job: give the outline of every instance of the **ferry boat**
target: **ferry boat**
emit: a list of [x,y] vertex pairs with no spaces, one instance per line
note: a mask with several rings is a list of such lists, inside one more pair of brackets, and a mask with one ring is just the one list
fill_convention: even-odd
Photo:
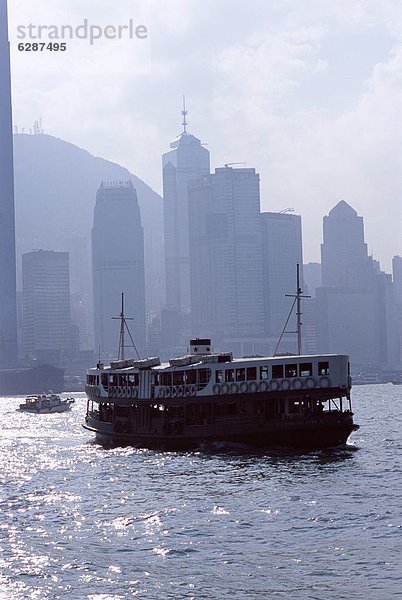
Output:
[[161,364],[158,357],[131,359],[124,358],[124,333],[128,328],[124,314],[124,293],[120,316],[120,336],[118,360],[106,365],[99,361],[96,368],[87,370],[86,381],[87,407],[84,428],[94,433],[98,441],[105,446],[126,445],[172,450],[191,449],[210,442],[240,443],[261,447],[327,448],[346,443],[351,433],[360,427],[354,424],[350,393],[351,389],[350,362],[348,355],[301,355],[300,300],[303,296],[299,283],[299,265],[297,265],[297,293],[293,296],[297,309],[298,354],[288,356],[233,358],[232,352],[213,352],[210,339],[191,339],[188,354]]
[[240,358],[233,358],[231,353],[216,353],[212,351],[210,339],[192,339],[189,354],[162,364],[157,357],[140,360],[119,360],[107,365],[100,363],[87,373],[86,391],[88,399],[84,427],[95,434],[98,441],[104,445],[133,445],[171,449],[192,449],[205,442],[217,441],[243,443],[262,447],[283,446],[306,448],[325,448],[345,443],[352,432],[359,427],[354,423],[350,395],[351,384],[349,356],[343,355],[331,355]]

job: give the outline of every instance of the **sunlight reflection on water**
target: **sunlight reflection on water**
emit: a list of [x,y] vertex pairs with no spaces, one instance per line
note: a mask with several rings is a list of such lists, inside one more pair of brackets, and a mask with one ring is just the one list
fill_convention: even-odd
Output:
[[148,598],[310,598],[338,600],[345,597],[345,584],[348,598],[396,599],[401,589],[400,536],[402,521],[400,497],[402,479],[401,456],[401,389],[396,386],[361,386],[353,391],[356,420],[361,426],[347,446],[332,451],[301,454],[274,451],[262,453],[243,448],[215,452],[169,453],[130,448],[103,449],[93,442],[91,434],[81,428],[86,402],[81,395],[70,413],[51,415],[26,415],[15,411],[21,399],[1,399],[0,515],[0,596],[9,599],[39,598],[104,599],[137,597]]

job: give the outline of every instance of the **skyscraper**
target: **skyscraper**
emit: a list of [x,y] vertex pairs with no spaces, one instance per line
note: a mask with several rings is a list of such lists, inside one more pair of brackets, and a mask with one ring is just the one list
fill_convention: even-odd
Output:
[[11,91],[10,62],[10,47],[8,37],[7,0],[0,0],[0,367],[12,367],[16,365],[17,357],[17,325],[15,237],[13,156]]
[[322,287],[321,263],[310,262],[303,265],[303,277],[306,294],[312,296],[302,304],[302,329],[304,341],[303,351],[308,354],[317,354],[317,310],[316,289]]
[[402,257],[397,255],[393,257],[392,262],[393,280],[394,288],[395,300],[397,304],[402,306]]
[[72,335],[70,309],[69,256],[67,252],[59,252],[39,250],[22,255],[23,309],[23,350],[25,358],[34,359],[56,365],[60,364],[64,356],[72,351]]
[[79,350],[94,350],[93,331],[93,310],[92,293],[90,293],[92,286],[92,281],[88,283],[88,274],[91,273],[90,260],[90,243],[87,236],[75,235],[71,234],[65,236],[63,247],[69,253],[70,265],[70,278],[71,312],[72,322],[78,327],[79,335]]
[[[296,289],[296,265],[300,264],[300,278],[303,282],[302,259],[302,243],[301,216],[292,214],[267,212],[261,214],[262,230],[264,305],[266,335],[278,340],[280,336],[292,305],[293,299],[285,296],[285,294],[294,294]],[[290,351],[296,351],[296,336],[285,335],[277,352]],[[286,331],[296,331],[296,316],[294,310]]]
[[390,275],[381,272],[379,265],[367,252],[367,245],[364,240],[363,218],[357,215],[356,211],[344,201],[340,201],[324,218],[323,243],[321,247],[322,267],[322,288],[316,289],[318,322],[318,351],[323,352],[336,352],[350,354],[355,367],[377,369],[394,364],[396,351],[395,333],[391,324],[394,312]]
[[166,287],[166,304],[168,309],[174,309],[178,312],[188,313],[191,307],[190,292],[189,226],[188,221],[188,181],[210,174],[210,160],[209,151],[202,145],[200,140],[187,132],[186,111],[184,106],[183,111],[183,131],[170,145],[171,149],[162,156],[165,245]]
[[226,166],[216,169],[214,173],[189,183],[189,206],[192,318],[192,333],[201,337],[212,336],[216,343],[230,344],[230,348],[239,353],[246,351],[248,341],[264,336],[263,315],[262,265],[261,247],[259,176],[253,168],[234,168]]
[[393,282],[393,291],[395,306],[396,329],[397,345],[397,360],[401,366],[402,362],[402,256],[394,256],[392,260]]
[[[102,357],[117,357],[119,338],[119,326],[111,317],[118,317],[121,309],[121,292],[125,292],[125,313],[127,317],[132,318],[130,330],[139,353],[142,357],[145,352],[145,285],[144,262],[144,237],[136,190],[130,181],[124,182],[102,182],[97,192],[92,233],[92,249],[93,283],[96,353],[100,349]],[[131,348],[130,353],[135,358],[135,350]]]
[[369,260],[367,246],[364,240],[364,229],[363,220],[349,204],[342,200],[323,218],[323,236],[324,242],[321,246],[322,266],[322,287],[366,288],[372,278],[372,267]]

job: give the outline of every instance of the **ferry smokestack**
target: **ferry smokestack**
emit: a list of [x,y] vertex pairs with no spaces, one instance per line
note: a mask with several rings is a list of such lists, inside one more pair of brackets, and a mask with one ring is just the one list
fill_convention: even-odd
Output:
[[212,353],[211,340],[210,338],[196,338],[190,340],[190,354],[201,355],[207,355]]

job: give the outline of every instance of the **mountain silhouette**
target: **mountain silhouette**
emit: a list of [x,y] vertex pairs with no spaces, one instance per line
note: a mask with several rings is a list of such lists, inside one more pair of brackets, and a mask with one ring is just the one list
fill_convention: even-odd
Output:
[[[96,198],[96,192],[102,180],[111,181],[132,181],[138,195],[145,241],[145,257],[148,280],[148,298],[152,286],[151,279],[160,283],[163,278],[163,214],[162,198],[143,181],[120,165],[92,155],[88,152],[64,140],[45,134],[14,134],[14,141],[16,229],[17,251],[20,260],[21,254],[39,248],[57,250],[65,249],[62,241],[80,235],[88,240],[89,255],[93,214]],[[119,233],[105,231],[105,236]]]

